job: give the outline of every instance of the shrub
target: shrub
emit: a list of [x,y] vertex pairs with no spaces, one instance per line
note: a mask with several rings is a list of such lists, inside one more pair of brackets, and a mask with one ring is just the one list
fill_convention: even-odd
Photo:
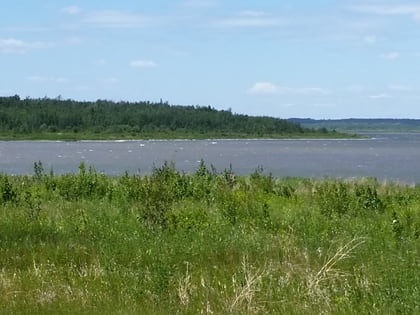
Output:
[[185,198],[189,195],[188,182],[185,175],[177,172],[173,164],[168,164],[166,161],[163,166],[159,168],[154,168],[151,175],[144,178],[141,188],[140,209],[140,220],[153,228],[166,228],[168,221],[168,214],[174,202]]
[[316,203],[319,207],[321,212],[326,215],[332,215],[336,214],[340,215],[345,214],[350,210],[351,204],[351,198],[348,185],[340,181],[336,180],[326,180],[318,183],[315,187],[314,198]]
[[0,175],[0,201],[5,202],[15,202],[17,199],[17,191],[13,184],[11,182],[8,175]]
[[383,211],[385,207],[381,199],[379,198],[376,187],[372,186],[368,184],[356,184],[355,189],[355,194],[357,205],[357,211],[364,210]]

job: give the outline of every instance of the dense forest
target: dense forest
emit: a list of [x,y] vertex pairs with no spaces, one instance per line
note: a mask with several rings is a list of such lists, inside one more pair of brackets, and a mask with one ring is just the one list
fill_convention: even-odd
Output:
[[17,95],[9,97],[0,97],[0,134],[2,138],[46,138],[56,135],[66,136],[74,139],[126,137],[136,138],[149,137],[174,138],[185,137],[189,138],[212,137],[277,137],[319,135],[329,136],[338,134],[328,132],[324,129],[317,130],[303,127],[299,124],[282,119],[267,117],[254,117],[246,115],[235,114],[228,110],[217,110],[209,106],[178,106],[170,105],[166,102],[153,103],[148,101],[131,103],[131,102],[100,100],[93,102],[44,98],[40,99],[22,99]]
[[289,122],[297,123],[306,128],[322,128],[338,130],[346,132],[397,132],[420,132],[420,119],[384,119],[386,118],[378,119],[358,119],[354,118],[346,119],[326,119],[318,120],[306,118],[305,119],[299,118],[290,118]]

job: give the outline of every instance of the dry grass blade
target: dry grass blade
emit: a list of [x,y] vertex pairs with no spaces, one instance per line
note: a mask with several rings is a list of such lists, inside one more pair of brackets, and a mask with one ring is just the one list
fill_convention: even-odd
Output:
[[[239,309],[245,302],[248,309],[252,304],[254,300],[255,295],[258,290],[258,287],[262,280],[262,278],[265,272],[264,270],[259,270],[255,272],[252,271],[252,266],[248,265],[246,257],[244,257],[242,263],[243,270],[244,276],[244,282],[240,289],[236,292],[235,297],[230,307],[230,311],[232,312],[236,309]],[[233,280],[234,284],[236,282],[234,278]]]
[[191,287],[191,276],[189,272],[189,264],[190,263],[186,262],[187,267],[186,268],[186,273],[184,278],[179,280],[178,283],[178,289],[177,291],[180,302],[183,306],[187,306],[188,305],[190,301]]
[[367,240],[364,238],[355,238],[342,246],[340,246],[333,256],[329,258],[314,276],[309,278],[308,285],[309,295],[322,296],[324,295],[320,286],[320,283],[327,280],[327,279],[336,278],[344,274],[333,267],[341,261],[349,257],[354,250]]

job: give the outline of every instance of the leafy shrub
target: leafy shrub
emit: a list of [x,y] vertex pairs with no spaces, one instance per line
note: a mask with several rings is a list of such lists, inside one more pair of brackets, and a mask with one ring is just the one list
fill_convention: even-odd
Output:
[[142,192],[143,178],[137,175],[130,176],[127,171],[125,174],[119,178],[116,184],[116,187],[112,190],[112,194],[118,195],[119,199],[122,199],[124,202],[129,201],[137,201],[140,199]]
[[221,213],[228,221],[231,225],[242,224],[253,226],[262,226],[266,227],[270,220],[270,215],[268,209],[268,204],[260,197],[256,194],[253,194],[247,191],[237,189],[229,191],[227,189],[224,194],[220,194],[217,202],[218,204],[218,208]]
[[44,169],[41,161],[37,161],[39,162],[34,162],[34,176],[35,180],[40,181],[42,180],[45,175]]
[[24,201],[26,203],[27,209],[28,218],[31,219],[37,219],[39,218],[39,214],[41,210],[42,196],[40,192],[40,187],[38,186],[32,186],[27,190],[25,191],[23,195]]
[[208,204],[214,201],[214,197],[212,193],[214,191],[215,179],[217,175],[214,167],[211,172],[205,164],[202,159],[199,166],[196,171],[191,177],[189,182],[191,186],[191,192],[194,199],[204,201]]
[[77,175],[71,174],[66,174],[59,177],[54,185],[57,189],[60,195],[64,197],[69,200],[80,198],[94,197],[99,198],[105,197],[109,191],[110,183],[110,178],[102,174],[98,174],[95,169],[91,165],[87,171],[85,164],[82,162],[79,167],[79,172]]
[[273,189],[273,192],[278,196],[289,198],[295,196],[296,188],[292,184],[287,182],[288,181],[281,181],[275,185]]
[[199,206],[200,205],[193,204],[189,205],[181,205],[172,210],[169,216],[169,223],[170,227],[187,231],[192,230],[202,230],[206,228],[210,225],[210,218],[208,212],[204,208]]
[[349,188],[346,184],[340,181],[335,181],[326,180],[319,183],[315,186],[314,198],[316,203],[319,207],[321,212],[326,215],[332,215],[336,214],[340,215],[345,214],[350,210],[351,206],[351,198]]
[[272,193],[274,190],[275,185],[275,181],[272,175],[272,174],[267,175],[263,175],[264,169],[263,171],[263,167],[259,166],[250,176],[250,181],[252,189],[256,189],[260,190],[265,193]]
[[356,184],[354,193],[357,201],[357,210],[364,210],[383,211],[385,207],[381,199],[379,198],[376,187],[366,184]]
[[15,202],[17,199],[17,190],[11,182],[8,175],[0,175],[0,201],[5,202]]
[[140,203],[140,220],[152,227],[166,228],[168,221],[168,214],[174,202],[183,199],[189,195],[188,182],[185,175],[177,172],[173,164],[168,164],[166,161],[163,166],[159,168],[154,167],[152,174],[143,179]]

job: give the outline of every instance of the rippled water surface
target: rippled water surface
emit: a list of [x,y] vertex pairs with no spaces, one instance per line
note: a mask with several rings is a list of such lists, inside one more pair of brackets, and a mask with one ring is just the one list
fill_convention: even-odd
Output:
[[112,175],[122,174],[125,170],[131,173],[149,173],[154,166],[160,166],[166,161],[173,161],[177,169],[189,172],[195,171],[201,159],[215,166],[217,170],[222,170],[231,166],[237,174],[248,174],[261,165],[266,173],[270,172],[275,176],[324,177],[338,177],[343,178],[365,176],[372,176],[382,180],[396,180],[412,183],[420,183],[420,134],[376,134],[371,139],[355,140],[185,140],[163,141],[154,140],[144,141],[90,141],[68,142],[32,141],[0,141],[0,172],[11,174],[33,174],[33,163],[40,160],[48,172],[51,168],[55,173],[77,172],[79,164],[83,161],[88,165],[94,165],[97,171]]

